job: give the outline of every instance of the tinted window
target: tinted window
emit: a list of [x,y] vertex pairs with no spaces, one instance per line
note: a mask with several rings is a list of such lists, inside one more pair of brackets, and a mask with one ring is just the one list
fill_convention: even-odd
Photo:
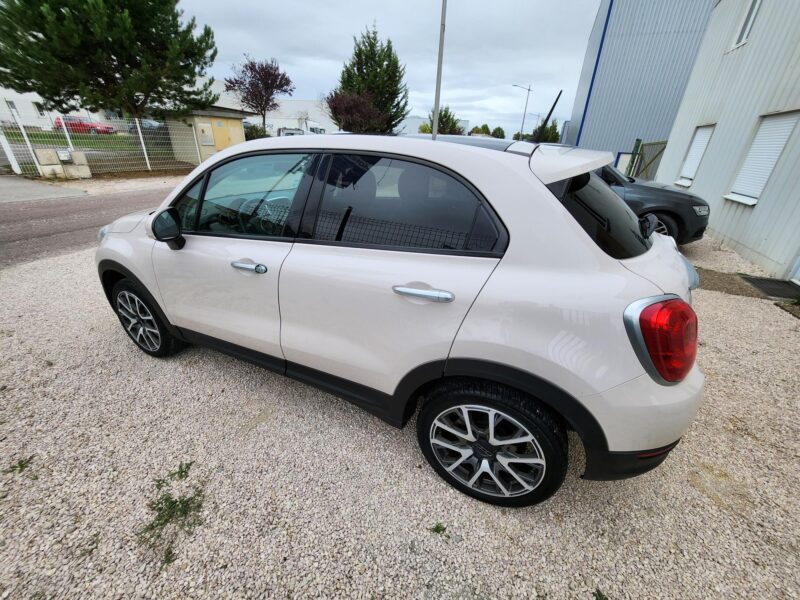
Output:
[[173,205],[176,209],[178,213],[182,231],[190,231],[194,230],[196,212],[202,187],[202,182],[202,178],[182,195],[180,199]]
[[261,155],[242,158],[225,164],[212,171],[204,194],[197,231],[224,234],[268,236],[282,236],[288,213],[301,182],[311,162],[311,154],[286,154],[282,155]]
[[641,255],[651,247],[651,241],[642,236],[639,225],[639,219],[600,177],[593,173],[586,173],[571,179],[547,185],[586,232],[602,250],[614,258],[623,259]]
[[480,219],[480,231],[475,233],[482,238],[469,241],[480,205],[478,198],[461,183],[452,177],[427,166],[386,157],[345,155],[334,155],[331,164],[315,229],[315,239],[392,247],[406,247],[459,250],[490,250],[497,240],[497,232],[490,220],[486,224],[484,216]]

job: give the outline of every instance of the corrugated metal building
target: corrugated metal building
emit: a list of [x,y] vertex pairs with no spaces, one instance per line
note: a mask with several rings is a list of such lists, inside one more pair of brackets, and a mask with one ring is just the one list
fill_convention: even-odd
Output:
[[682,185],[711,204],[710,228],[715,235],[775,276],[800,278],[800,89],[800,1],[770,0],[720,0],[716,4],[657,174],[657,181]]
[[646,142],[667,140],[711,12],[712,0],[602,0],[589,40],[571,118],[563,139],[564,143],[592,149],[609,150],[617,154],[631,152],[637,137]]

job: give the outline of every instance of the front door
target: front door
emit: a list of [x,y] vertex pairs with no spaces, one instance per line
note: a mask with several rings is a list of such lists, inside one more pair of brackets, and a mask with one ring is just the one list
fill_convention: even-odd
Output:
[[[446,358],[461,322],[497,263],[503,239],[490,210],[464,182],[433,167],[387,156],[332,154],[322,163],[327,172],[319,197],[313,190],[303,220],[303,232],[311,239],[298,239],[281,272],[282,347],[291,372],[299,366],[348,380],[391,395],[401,379],[415,367]],[[319,204],[311,220],[306,217]]]
[[283,360],[280,344],[280,315],[278,307],[278,281],[282,263],[291,250],[294,233],[287,230],[291,225],[289,217],[293,210],[301,210],[310,186],[312,155],[302,154],[263,154],[238,158],[215,167],[179,198],[175,205],[180,215],[186,243],[181,250],[172,250],[165,244],[156,244],[153,253],[153,266],[168,318],[178,327]]

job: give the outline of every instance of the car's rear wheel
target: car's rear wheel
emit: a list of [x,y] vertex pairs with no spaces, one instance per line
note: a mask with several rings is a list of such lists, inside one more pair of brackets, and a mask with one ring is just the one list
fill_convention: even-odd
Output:
[[657,220],[657,223],[655,231],[658,233],[669,236],[677,240],[679,233],[678,225],[675,219],[669,215],[662,213],[653,213]]
[[421,449],[431,466],[451,485],[462,492],[485,502],[506,506],[525,506],[535,504],[548,498],[559,489],[565,477],[568,460],[568,447],[566,433],[558,418],[531,398],[515,390],[489,383],[467,381],[447,384],[431,393],[417,420],[417,433]]
[[181,348],[181,343],[171,335],[165,325],[143,293],[129,279],[121,279],[114,287],[112,291],[112,303],[115,311],[128,336],[132,339],[141,350],[152,356],[161,357],[172,354]]

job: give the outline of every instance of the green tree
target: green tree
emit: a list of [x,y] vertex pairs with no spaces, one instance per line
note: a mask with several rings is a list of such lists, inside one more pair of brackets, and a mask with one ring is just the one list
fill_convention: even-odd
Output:
[[422,122],[418,128],[418,132],[422,134],[431,134],[432,132],[431,125],[426,122]]
[[[459,125],[458,120],[454,113],[450,110],[449,106],[445,105],[446,106],[440,107],[438,123],[438,134],[447,135],[445,134],[460,135],[464,135],[464,129]],[[432,110],[429,114],[429,122],[428,124],[432,131],[433,123],[433,113]]]
[[482,132],[481,128],[479,126],[475,126],[469,131],[469,135],[481,134]]
[[505,137],[505,132],[503,128],[499,126],[494,128],[491,132],[491,136],[495,138],[504,139]]
[[491,135],[491,131],[489,125],[485,123],[480,126],[480,132],[485,135]]
[[[329,95],[338,99],[341,94],[360,97],[362,102],[367,98],[381,114],[381,120],[369,119],[370,123],[380,128],[371,131],[377,133],[392,133],[409,113],[408,104],[408,90],[404,82],[405,68],[400,62],[390,39],[384,43],[379,39],[376,27],[365,31],[359,38],[354,38],[354,50],[350,61],[345,64],[341,73],[338,87]],[[360,106],[360,102],[340,102],[336,109],[329,104],[329,110],[334,121],[339,127],[345,129],[342,124],[348,115],[340,113],[341,105],[352,106]]]
[[177,112],[208,107],[218,98],[211,90],[213,79],[196,88],[197,78],[205,75],[217,55],[213,33],[207,25],[195,36],[195,18],[181,22],[183,12],[177,8],[175,0],[3,0],[0,4],[0,85],[22,92],[37,92],[44,100],[46,108],[66,112],[82,107],[92,111],[121,109],[136,117],[149,112],[173,111]]
[[[543,122],[540,122],[531,134],[524,134],[521,140],[529,142],[537,141],[540,143],[558,143],[560,140],[560,134],[558,130],[557,120],[555,118],[547,127],[542,128]],[[518,132],[513,135],[513,140],[518,141],[520,140],[520,136]]]

